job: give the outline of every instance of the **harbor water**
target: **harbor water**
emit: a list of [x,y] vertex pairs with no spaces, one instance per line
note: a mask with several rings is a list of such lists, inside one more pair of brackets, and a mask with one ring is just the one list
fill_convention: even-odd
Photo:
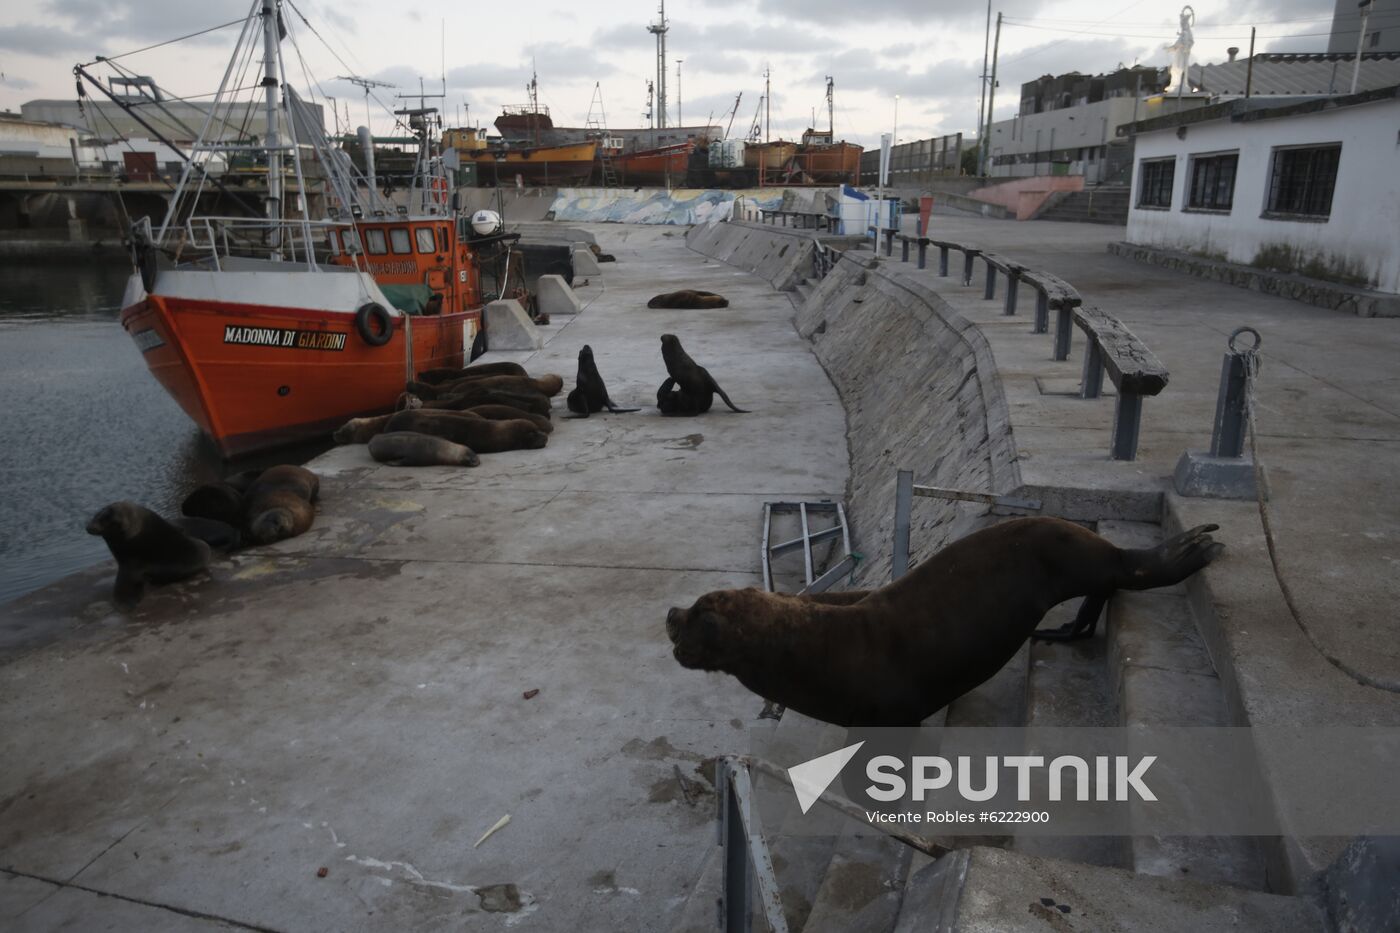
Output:
[[[120,302],[130,267],[122,261],[75,259],[43,263],[8,258],[0,261],[0,479],[0,604],[108,557],[104,541],[83,531],[89,517],[110,501],[128,499],[167,515],[177,515],[182,498],[197,485],[217,477],[226,469],[216,451],[149,373],[139,353],[118,322]],[[298,451],[295,457],[280,455],[283,462],[302,462],[308,454]]]

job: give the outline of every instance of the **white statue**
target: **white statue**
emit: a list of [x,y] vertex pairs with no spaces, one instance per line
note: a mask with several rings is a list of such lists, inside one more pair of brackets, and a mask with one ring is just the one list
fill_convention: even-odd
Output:
[[1164,48],[1174,56],[1170,65],[1170,82],[1164,91],[1168,93],[1175,92],[1180,93],[1184,88],[1188,79],[1188,69],[1191,49],[1193,45],[1192,27],[1195,20],[1195,13],[1190,5],[1183,7],[1180,16],[1180,30],[1175,43]]

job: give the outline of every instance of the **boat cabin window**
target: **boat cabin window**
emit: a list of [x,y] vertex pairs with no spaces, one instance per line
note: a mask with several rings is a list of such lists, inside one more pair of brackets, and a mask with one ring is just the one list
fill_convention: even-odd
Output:
[[429,227],[419,227],[415,229],[418,252],[426,254],[430,254],[434,252],[435,243],[433,229]]
[[389,232],[392,249],[395,254],[408,254],[412,253],[412,248],[408,230],[402,227],[393,227]]
[[365,237],[368,253],[375,255],[381,255],[386,253],[387,249],[385,235],[383,229],[379,228],[369,228],[365,230]]
[[347,229],[341,233],[343,240],[344,250],[346,254],[354,255],[363,253],[363,248],[360,243],[358,235],[356,231],[352,229]]
[[337,255],[341,252],[340,245],[340,240],[336,231],[327,228],[324,232],[325,241],[331,255]]

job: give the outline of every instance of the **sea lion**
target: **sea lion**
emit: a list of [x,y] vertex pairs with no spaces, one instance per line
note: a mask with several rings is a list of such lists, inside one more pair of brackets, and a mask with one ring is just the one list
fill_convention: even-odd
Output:
[[384,430],[384,426],[392,415],[383,415],[372,417],[351,419],[335,431],[332,436],[335,442],[342,445],[367,443],[372,437]]
[[440,368],[426,370],[418,373],[418,381],[435,385],[442,382],[453,381],[465,378],[475,378],[492,375],[529,375],[520,363],[506,361],[489,363],[481,363],[462,368]]
[[236,550],[242,545],[242,537],[238,528],[229,522],[200,517],[182,516],[168,520],[171,524],[188,535],[209,545],[211,549],[226,552]]
[[217,521],[236,526],[241,524],[244,496],[242,491],[226,481],[220,481],[199,486],[182,501],[180,509],[182,515],[189,517]]
[[268,544],[304,533],[314,523],[315,511],[313,506],[319,491],[319,478],[310,471],[296,465],[278,465],[263,471],[248,489],[245,497],[243,528],[248,538],[257,543]]
[[207,569],[211,554],[209,545],[189,535],[147,508],[128,501],[117,501],[99,510],[86,525],[87,533],[103,538],[118,565],[112,599],[120,609],[131,609],[141,600],[146,583],[168,583],[186,579]]
[[432,466],[437,465],[474,467],[480,464],[478,456],[469,448],[443,438],[414,432],[379,433],[368,442],[369,453],[376,461],[401,466]]
[[421,403],[420,410],[429,410],[438,409],[459,411],[490,404],[511,406],[528,412],[547,417],[551,409],[550,399],[537,392],[513,392],[491,389],[468,389],[448,397]]
[[675,292],[659,294],[648,301],[647,307],[651,309],[703,309],[724,308],[730,306],[726,298],[712,292],[696,290],[681,290]]
[[532,413],[507,405],[487,404],[464,409],[459,413],[475,415],[492,420],[515,420],[522,419],[530,421],[546,434],[554,432],[554,424],[545,416]]
[[664,333],[661,337],[663,359],[668,373],[668,379],[663,382],[657,392],[657,406],[665,416],[691,416],[705,413],[711,408],[714,394],[718,394],[729,408],[736,412],[746,414],[747,410],[737,408],[707,370],[694,362],[685,351],[675,335]]
[[493,389],[501,391],[528,392],[535,392],[551,398],[559,393],[563,387],[563,378],[556,374],[545,374],[539,377],[508,375],[499,375],[440,383],[435,386],[438,399],[447,398],[461,391],[477,389]]
[[615,262],[616,259],[614,255],[603,252],[600,246],[595,243],[589,244],[589,249],[594,255],[597,261],[601,263],[606,262]]
[[469,448],[480,455],[520,449],[538,449],[547,445],[548,435],[528,420],[497,421],[450,411],[417,410],[395,413],[386,426],[385,433],[411,432],[441,437]]
[[730,673],[753,692],[807,715],[842,727],[913,726],[997,673],[1032,634],[1050,607],[1080,595],[1086,598],[1069,631],[1051,630],[1051,635],[1079,635],[1091,631],[1108,597],[1118,589],[1143,590],[1175,584],[1209,564],[1224,548],[1209,536],[1215,525],[1199,526],[1148,550],[1121,549],[1077,524],[1054,518],[1025,518],[1005,522],[959,539],[894,582],[878,589],[812,598],[768,593],[754,588],[714,591],[699,598],[689,609],[671,608],[665,624],[677,662],[687,668]]
[[438,386],[421,382],[413,381],[408,381],[405,386],[405,392],[422,400],[435,400],[441,394],[441,390]]
[[604,383],[596,367],[592,351],[590,345],[584,345],[578,354],[578,370],[576,378],[576,388],[567,395],[566,403],[569,410],[585,418],[590,414],[605,409],[614,413],[634,412],[640,410],[635,408],[625,409],[616,407],[609,397]]

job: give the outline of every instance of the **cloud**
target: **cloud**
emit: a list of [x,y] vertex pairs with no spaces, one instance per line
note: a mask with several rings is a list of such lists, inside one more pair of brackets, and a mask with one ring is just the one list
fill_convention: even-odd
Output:
[[[201,30],[226,22],[243,19],[250,9],[246,0],[204,0],[194,3],[183,0],[64,0],[50,0],[46,8],[53,14],[70,20],[74,28],[87,35],[100,35],[143,40],[164,40]],[[214,41],[224,41],[215,35]]]
[[24,24],[0,28],[0,49],[31,55],[92,54],[102,49],[102,42],[91,34],[78,34],[71,30],[45,26]]
[[[948,26],[965,26],[971,23],[985,23],[987,14],[985,6],[977,3],[931,3],[926,0],[884,0],[880,2],[863,4],[854,10],[848,0],[759,0],[758,12],[789,20],[841,22],[855,14],[861,21],[901,21],[923,24],[940,24]],[[1007,16],[1032,17],[1046,5],[1044,0],[1000,0],[997,10]]]

